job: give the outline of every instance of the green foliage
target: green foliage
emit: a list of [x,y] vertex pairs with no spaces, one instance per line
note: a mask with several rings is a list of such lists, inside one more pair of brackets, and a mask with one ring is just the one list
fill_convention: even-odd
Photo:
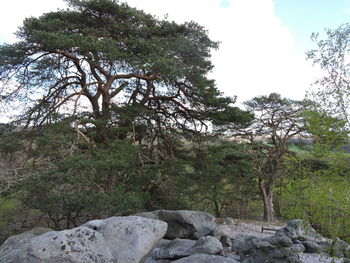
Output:
[[252,181],[252,165],[249,154],[244,151],[244,145],[239,144],[226,141],[210,142],[200,147],[195,151],[195,155],[192,159],[191,164],[191,169],[188,170],[187,187],[188,194],[202,206],[207,207],[209,211],[214,213],[217,217],[221,217],[225,212],[226,207],[232,202],[238,201],[240,192],[237,190],[244,184]]
[[313,154],[322,158],[322,155],[329,154],[347,142],[348,138],[348,131],[346,128],[346,122],[340,119],[332,117],[325,111],[322,112],[314,110],[305,110],[303,114],[305,125],[305,129],[311,137],[312,135],[313,141],[309,148],[313,153]]
[[12,228],[12,232],[11,229],[9,225],[13,222],[11,221],[16,219],[20,214],[22,209],[20,204],[18,200],[13,199],[7,200],[3,198],[0,198],[0,244],[10,235],[14,232]]
[[107,145],[90,144],[78,136],[68,120],[47,126],[35,135],[30,154],[32,159],[44,159],[43,167],[37,167],[36,174],[18,182],[16,187],[9,191],[20,191],[18,197],[27,208],[38,209],[50,220],[53,227],[57,228],[75,226],[94,216],[104,217],[114,215],[120,215],[130,213],[142,208],[148,198],[147,192],[143,191],[153,176],[140,168],[139,148],[128,141],[115,140]]
[[313,33],[311,37],[316,45],[315,49],[307,51],[308,59],[312,60],[314,64],[318,65],[325,74],[316,82],[317,86],[317,90],[309,94],[310,98],[318,103],[320,108],[333,116],[344,120],[349,128],[350,118],[349,120],[350,95],[348,86],[349,80],[349,74],[350,70],[348,60],[349,62],[350,46],[350,24],[347,23],[335,29],[330,29],[326,30],[327,39],[319,39],[319,33]]
[[301,114],[303,107],[303,103],[299,101],[294,101],[286,98],[282,98],[280,94],[272,93],[268,95],[256,97],[244,103],[246,104],[247,110],[255,115],[254,119],[247,128],[236,127],[232,132],[242,138],[249,146],[249,150],[251,154],[255,172],[264,208],[264,220],[271,221],[275,221],[274,200],[274,189],[277,182],[285,175],[284,169],[285,159],[294,154],[289,148],[289,141],[299,136],[303,131]]
[[[57,114],[64,112],[64,117],[75,116],[86,125],[95,127],[97,135],[92,137],[97,143],[108,142],[110,137],[124,139],[133,132],[137,134],[136,126],[147,126],[148,130],[165,134],[164,130],[182,131],[185,135],[188,130],[203,130],[210,121],[223,118],[219,113],[229,116],[230,120],[236,122],[244,121],[245,115],[239,108],[232,106],[234,98],[224,97],[216,87],[214,81],[206,77],[213,67],[210,61],[211,50],[218,48],[218,43],[209,38],[206,29],[194,22],[179,24],[158,18],[131,7],[126,4],[111,0],[70,0],[70,9],[47,13],[37,18],[27,18],[17,32],[20,42],[12,44],[0,45],[0,78],[21,85],[15,92],[7,92],[11,87],[2,90],[5,101],[15,100],[25,103],[25,111],[20,119],[28,125],[42,126],[57,120]],[[111,130],[119,129],[117,133],[107,133]]]
[[9,196],[5,198],[0,197],[0,245],[10,236],[28,230],[34,226],[38,221],[39,215],[38,211],[30,209],[26,209],[20,201],[16,196]]
[[350,232],[346,230],[350,225],[348,218],[350,212],[349,197],[349,191],[350,184],[348,170],[348,159],[346,155],[336,155],[331,158],[329,154],[326,159],[312,159],[308,157],[294,159],[293,163],[290,167],[290,174],[293,176],[284,181],[284,187],[280,197],[282,215],[288,219],[297,218],[307,219],[318,231],[324,235],[332,238],[339,237],[349,241],[349,236]]

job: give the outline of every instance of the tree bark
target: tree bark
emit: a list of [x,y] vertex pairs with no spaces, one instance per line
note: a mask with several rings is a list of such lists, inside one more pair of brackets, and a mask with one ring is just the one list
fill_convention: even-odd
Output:
[[274,184],[273,182],[269,182],[268,186],[267,184],[266,186],[263,179],[259,179],[259,186],[260,192],[262,196],[264,208],[263,220],[266,221],[275,221],[275,215],[273,203],[273,188]]

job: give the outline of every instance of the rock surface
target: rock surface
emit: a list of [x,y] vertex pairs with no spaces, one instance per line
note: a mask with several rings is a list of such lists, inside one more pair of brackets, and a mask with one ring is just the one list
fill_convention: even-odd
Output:
[[263,263],[267,262],[294,263],[301,263],[299,256],[291,251],[291,248],[293,244],[292,240],[288,237],[283,235],[277,235],[269,238],[247,237],[233,240],[232,245],[232,250],[238,254],[244,263]]
[[223,246],[219,240],[211,236],[207,236],[199,239],[189,250],[189,254],[197,254],[195,253],[202,254],[200,253],[209,254],[217,254],[223,250]]
[[166,222],[139,217],[132,216],[128,217],[114,217],[103,220],[97,220],[91,221],[82,226],[68,230],[58,231],[52,231],[37,235],[31,232],[24,233],[18,236],[11,237],[0,247],[0,262],[19,263],[82,263],[114,263],[118,262],[129,263],[137,263],[142,261],[152,249],[155,244],[163,237],[166,232],[167,226]]
[[[80,262],[89,263],[199,263],[314,263],[328,262],[345,263],[349,262],[341,258],[350,255],[350,245],[340,239],[332,241],[321,236],[312,228],[300,220],[292,220],[284,227],[277,230],[278,224],[271,226],[263,222],[236,220],[234,224],[228,225],[216,225],[212,215],[203,212],[182,210],[178,211],[159,210],[153,212],[143,213],[139,216],[113,217],[107,219],[90,221],[80,227],[61,231],[53,231],[49,229],[37,229],[15,236],[10,237],[0,248],[0,262],[13,263],[76,263]],[[340,258],[332,258],[326,254],[330,252]],[[170,229],[166,230],[169,223]]]
[[13,258],[8,261],[0,261],[3,262],[10,262],[37,263],[42,262],[59,263],[63,262],[72,263],[80,262],[93,263],[93,262],[100,263],[112,263],[116,262],[107,248],[106,249],[106,244],[101,234],[84,226],[73,228],[74,229],[59,231],[51,231],[35,237],[29,240],[25,248],[17,251]]
[[220,256],[211,255],[205,254],[194,254],[194,255],[174,261],[172,262],[177,263],[239,263],[239,261],[237,261],[231,258]]
[[6,240],[0,248],[0,262],[11,262],[11,261],[15,262],[17,255],[22,251],[23,251],[28,248],[30,240],[35,237],[41,235],[45,233],[53,230],[49,228],[35,228],[30,231],[22,233],[21,234],[12,236]]
[[149,218],[158,219],[167,223],[168,225],[168,229],[165,238],[170,239],[180,238],[187,239],[197,239],[204,236],[211,234],[214,230],[215,226],[215,220],[214,216],[208,213],[203,212],[199,211],[179,210],[175,211],[165,210],[156,210],[158,211],[148,212],[136,214],[137,216],[141,216]]
[[94,220],[85,224],[85,226],[102,234],[106,242],[107,247],[117,262],[130,263],[139,262],[144,259],[146,255],[150,252],[160,239],[165,235],[167,228],[167,223],[157,220],[134,216],[128,216],[126,217],[113,217],[103,220]]
[[166,245],[161,245],[163,244],[158,245],[151,255],[152,260],[153,259],[176,259],[188,256],[190,255],[189,250],[193,247],[196,242],[197,241],[185,239],[174,239],[176,240],[172,240]]

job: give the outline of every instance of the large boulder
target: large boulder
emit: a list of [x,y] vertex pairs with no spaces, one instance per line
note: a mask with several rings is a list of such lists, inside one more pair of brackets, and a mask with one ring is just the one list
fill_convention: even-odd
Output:
[[20,234],[9,237],[2,245],[0,248],[0,262],[15,262],[14,260],[20,252],[21,252],[28,248],[30,240],[35,237],[41,235],[45,233],[53,230],[49,228],[35,228],[30,231],[25,232]]
[[[34,237],[28,240],[26,244],[21,249],[17,249],[16,253],[12,253],[5,255],[0,255],[1,262],[14,263],[60,263],[64,262],[69,263],[76,263],[80,262],[93,263],[113,263],[117,262],[113,258],[107,247],[103,237],[100,233],[83,226],[68,230],[60,231],[51,231]],[[7,256],[11,254],[11,258]],[[5,257],[6,261],[2,261]]]
[[10,237],[0,248],[0,262],[13,263],[87,263],[137,263],[142,262],[158,241],[163,237],[166,232],[167,226],[166,222],[139,217],[132,216],[128,217],[114,217],[103,220],[93,220],[79,227],[68,230],[47,232],[43,234],[44,230],[38,232],[37,230],[24,233],[18,236]]
[[175,263],[238,263],[240,262],[236,260],[231,258],[221,256],[204,254],[195,254],[188,257],[183,258],[172,262]]
[[94,220],[83,225],[98,232],[103,236],[106,241],[106,244],[113,257],[115,258],[117,262],[130,263],[135,263],[142,262],[148,254],[165,234],[167,229],[167,223],[157,220],[134,216],[129,216],[125,217],[113,217],[102,220]]
[[154,250],[150,256],[153,259],[177,259],[188,256],[190,255],[189,250],[193,247],[196,242],[197,241],[186,239],[175,239],[166,244],[163,241],[163,244],[157,244],[157,248]]
[[298,219],[294,219],[290,221],[289,221],[286,227],[280,229],[275,233],[277,234],[281,234],[285,235],[289,237],[294,241],[298,240],[301,241],[311,241],[317,243],[327,242],[328,240],[317,233],[315,229],[314,229],[305,221]]
[[261,238],[250,236],[237,239],[233,240],[232,245],[232,250],[238,254],[244,263],[263,263],[267,262],[280,263],[301,263],[298,254],[292,251],[293,241],[288,237],[280,234],[275,236],[267,238]]
[[192,254],[203,254],[201,253],[210,254],[216,254],[220,253],[223,249],[223,247],[220,241],[214,237],[210,236],[200,238],[189,250],[189,252],[192,256]]
[[158,219],[167,223],[168,225],[168,229],[165,238],[170,239],[180,238],[185,239],[199,239],[199,238],[213,233],[215,226],[215,217],[211,214],[199,211],[179,210],[175,211],[167,210],[157,210],[157,211],[141,213],[137,214],[136,215],[154,219]]
[[223,249],[223,247],[219,240],[211,236],[203,237],[196,241],[188,239],[175,239],[168,242],[163,240],[157,244],[157,246],[154,250],[149,256],[149,260],[161,260],[163,259],[174,260],[189,256],[195,254],[216,254],[220,253]]

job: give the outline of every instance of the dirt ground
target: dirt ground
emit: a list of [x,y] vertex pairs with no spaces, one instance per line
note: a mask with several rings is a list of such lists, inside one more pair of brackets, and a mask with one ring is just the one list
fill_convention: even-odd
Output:
[[271,229],[277,230],[283,227],[288,223],[284,222],[268,222],[252,220],[248,220],[236,219],[234,225],[229,225],[217,224],[217,228],[219,232],[224,234],[229,237],[234,239],[239,237],[246,236],[267,237],[272,236],[276,233]]

